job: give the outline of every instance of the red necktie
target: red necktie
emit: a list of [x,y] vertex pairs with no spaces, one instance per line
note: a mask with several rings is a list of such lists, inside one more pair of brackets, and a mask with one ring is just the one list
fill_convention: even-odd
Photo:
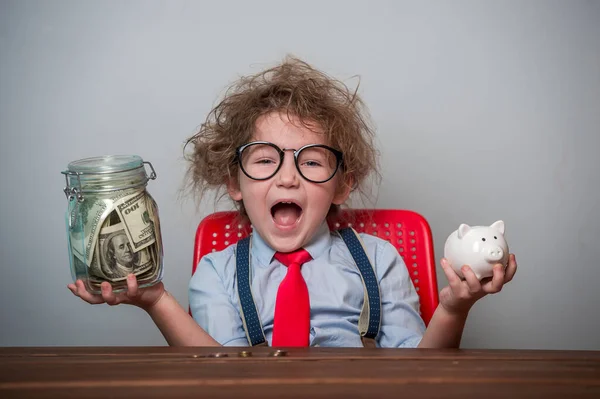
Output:
[[275,308],[273,332],[272,342],[272,346],[309,346],[310,316],[310,307],[309,296],[307,286],[301,274],[300,269],[302,264],[312,259],[310,254],[305,249],[301,249],[290,253],[283,253],[277,252],[274,258],[289,268],[278,289]]

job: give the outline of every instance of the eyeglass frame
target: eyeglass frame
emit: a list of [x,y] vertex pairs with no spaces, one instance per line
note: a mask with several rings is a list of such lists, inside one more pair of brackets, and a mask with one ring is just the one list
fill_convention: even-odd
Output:
[[[283,165],[285,153],[287,151],[293,151],[294,159],[294,163],[299,174],[306,180],[312,183],[320,184],[325,183],[332,179],[343,164],[343,153],[340,151],[324,144],[308,144],[298,149],[286,148],[281,148],[273,143],[265,141],[254,141],[240,146],[236,150],[236,156],[235,160],[239,165],[243,173],[249,178],[253,180],[262,181],[270,179],[276,175]],[[276,169],[270,176],[263,178],[256,178],[249,175],[244,168],[241,159],[241,155],[243,150],[253,145],[258,145],[261,144],[267,145],[275,149],[278,153],[280,157],[280,162]],[[302,172],[298,163],[298,154],[305,149],[310,148],[316,148],[314,147],[324,148],[332,152],[336,158],[336,167],[332,174],[328,179],[321,181],[312,180],[306,177]]]

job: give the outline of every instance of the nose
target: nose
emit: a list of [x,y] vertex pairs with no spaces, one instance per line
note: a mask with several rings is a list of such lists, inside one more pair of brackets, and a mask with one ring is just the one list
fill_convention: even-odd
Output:
[[279,171],[277,174],[277,185],[284,187],[293,187],[298,185],[299,181],[299,176],[298,171],[295,164],[293,154],[286,153],[283,162]]
[[485,259],[490,262],[495,262],[499,261],[504,257],[504,253],[502,248],[498,247],[493,247],[489,249],[487,255],[486,253]]

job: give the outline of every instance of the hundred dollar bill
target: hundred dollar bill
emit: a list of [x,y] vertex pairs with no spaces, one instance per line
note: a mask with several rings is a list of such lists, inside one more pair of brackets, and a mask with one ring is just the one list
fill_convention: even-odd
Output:
[[147,198],[148,194],[144,191],[122,198],[115,202],[115,209],[118,213],[123,225],[124,230],[131,244],[131,248],[135,253],[147,247],[155,242],[155,237],[154,222],[151,220],[147,205]]
[[[87,275],[88,285],[93,291],[100,292],[101,290],[101,283],[104,281],[108,281],[103,274],[100,268],[100,264],[99,259],[100,255],[98,251],[99,245],[96,245],[94,253],[91,264],[87,270]],[[108,224],[110,216],[105,220],[104,225]]]
[[[88,278],[88,284],[94,291],[101,291],[101,283],[107,281],[113,285],[113,289],[117,290],[126,290],[125,277],[113,277],[109,278],[105,277],[103,272],[100,271],[100,269],[90,268]],[[151,261],[152,265],[149,269],[143,272],[133,271],[136,276],[139,285],[149,282],[155,282],[158,274],[161,272],[160,267],[153,257],[154,243],[152,245],[140,251],[140,253],[148,252],[152,259]]]
[[95,252],[89,267],[88,272],[88,279],[92,282],[98,283],[98,285],[103,281],[107,281],[107,279],[103,272],[102,272],[100,260],[99,245],[96,245]]
[[[155,263],[153,267],[149,269],[145,272],[136,276],[139,284],[143,284],[148,282],[152,282],[156,281],[156,280],[157,275],[161,272],[161,269],[159,265]],[[146,248],[152,248],[152,246],[150,246]]]
[[162,245],[160,223],[158,213],[158,208],[156,203],[149,193],[146,194],[146,204],[149,220],[154,226],[155,242],[147,247],[146,248],[149,252],[154,265],[151,269],[137,276],[138,283],[142,285],[148,282],[155,282],[159,275],[162,275],[162,265],[160,260],[162,259]]
[[[155,264],[151,258],[150,253],[148,249],[150,247],[146,247],[136,253],[139,257],[130,273],[133,273],[139,280],[141,275],[153,274],[156,269]],[[128,272],[125,276],[119,277],[112,277],[108,280],[111,282],[118,282],[125,281],[127,277]]]
[[155,268],[155,264],[150,254],[149,249],[144,248],[136,252],[133,251],[132,246],[125,231],[125,223],[120,222],[114,225],[107,226],[102,228],[98,237],[96,262],[93,268],[90,268],[90,275],[95,277],[94,282],[101,281],[117,282],[125,280],[128,274],[140,275]]
[[160,226],[160,222],[158,214],[158,208],[156,203],[152,197],[148,194],[146,198],[149,217],[150,221],[154,224],[155,242],[151,245],[147,247],[153,260],[155,266],[137,277],[139,284],[143,285],[147,282],[155,282],[162,274],[162,265],[161,261],[162,257],[162,243]]
[[161,230],[160,225],[160,221],[158,213],[158,207],[156,203],[152,197],[148,194],[146,198],[147,202],[147,207],[151,223],[153,223],[154,227],[155,241],[153,255],[158,263],[158,259],[162,259],[163,251]]
[[97,197],[91,194],[86,194],[83,202],[76,202],[69,216],[71,220],[70,239],[72,252],[80,261],[89,266],[91,265],[92,260],[100,226],[113,209],[114,202],[124,197],[132,195],[135,190],[123,190],[114,193],[110,196]]

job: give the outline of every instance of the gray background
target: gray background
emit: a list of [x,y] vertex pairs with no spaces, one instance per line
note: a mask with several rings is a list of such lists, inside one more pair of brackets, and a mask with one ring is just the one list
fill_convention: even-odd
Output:
[[[177,199],[183,180],[182,144],[196,129],[227,84],[241,74],[258,71],[292,53],[353,85],[352,75],[361,74],[361,91],[377,126],[383,176],[376,206],[413,209],[427,217],[433,230],[439,260],[445,237],[461,223],[487,224],[502,218],[507,224],[507,239],[521,266],[515,280],[499,294],[482,299],[471,312],[463,338],[463,347],[517,348],[599,349],[600,215],[600,1],[252,1],[0,1],[0,143],[1,211],[0,345],[165,345],[163,338],[145,313],[134,307],[89,306],[76,298],[65,287],[70,282],[63,217],[66,208],[61,171],[73,159],[112,153],[136,153],[153,163],[160,177],[148,187],[160,206],[165,246],[165,284],[185,307],[194,233],[198,221],[215,207],[210,200],[197,209],[192,201]],[[447,281],[438,268],[440,288]]]

